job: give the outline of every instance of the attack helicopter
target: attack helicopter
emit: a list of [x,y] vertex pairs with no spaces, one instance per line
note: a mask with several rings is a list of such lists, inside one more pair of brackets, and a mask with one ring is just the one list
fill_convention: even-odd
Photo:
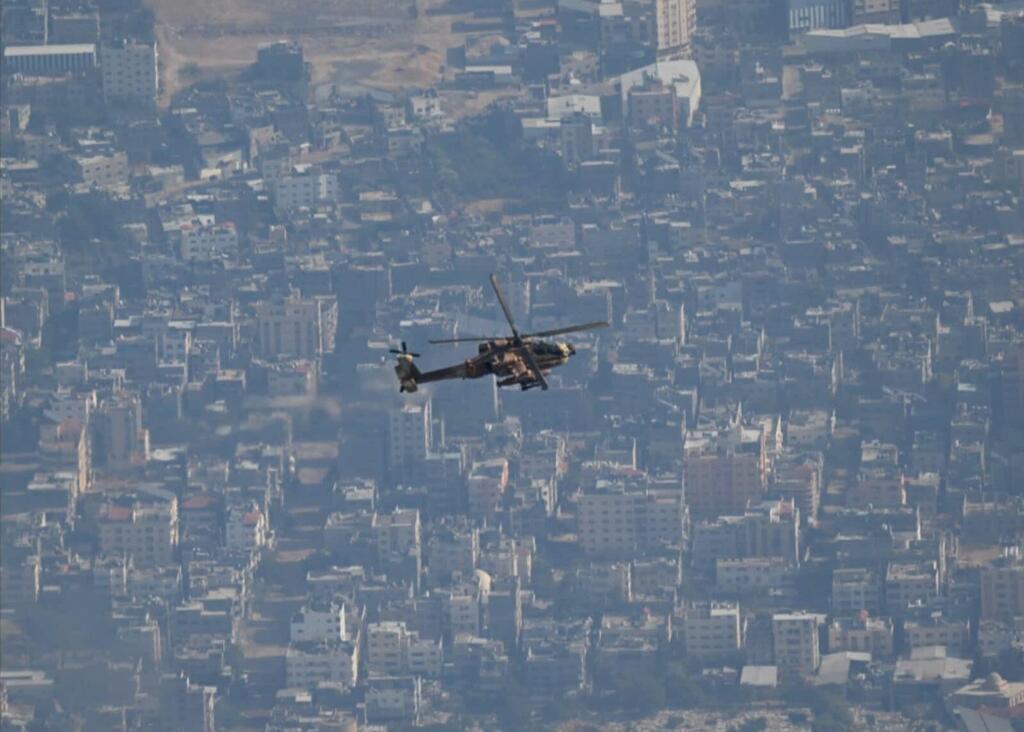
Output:
[[474,379],[493,374],[497,378],[497,387],[519,386],[524,391],[538,387],[546,391],[549,387],[545,376],[550,370],[566,363],[577,351],[571,343],[543,340],[555,336],[607,327],[607,321],[597,321],[532,333],[520,333],[495,275],[491,273],[490,282],[510,328],[511,335],[504,337],[484,337],[468,336],[450,339],[430,340],[430,344],[444,344],[474,342],[478,344],[477,354],[456,365],[421,373],[413,361],[421,355],[408,350],[406,342],[401,341],[401,349],[389,349],[396,357],[395,372],[398,378],[401,393],[414,393],[421,384],[450,379]]

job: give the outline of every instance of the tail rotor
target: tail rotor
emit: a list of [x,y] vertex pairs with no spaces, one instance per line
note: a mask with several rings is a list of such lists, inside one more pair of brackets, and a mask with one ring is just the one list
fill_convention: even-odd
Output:
[[399,382],[401,393],[412,393],[418,391],[417,380],[421,374],[412,359],[419,357],[419,353],[408,351],[407,344],[404,340],[401,343],[401,349],[389,349],[390,353],[396,356],[395,372]]
[[402,340],[401,343],[401,350],[395,349],[389,349],[389,353],[402,356],[407,356],[415,358],[421,357],[419,353],[413,352],[408,351],[406,341]]

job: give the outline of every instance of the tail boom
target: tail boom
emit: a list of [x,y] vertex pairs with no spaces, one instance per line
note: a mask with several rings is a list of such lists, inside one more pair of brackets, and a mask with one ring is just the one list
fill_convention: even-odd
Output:
[[421,375],[421,373],[414,363],[412,357],[407,355],[401,355],[397,359],[395,367],[395,372],[399,381],[400,389],[400,393],[415,393],[418,389],[418,379]]

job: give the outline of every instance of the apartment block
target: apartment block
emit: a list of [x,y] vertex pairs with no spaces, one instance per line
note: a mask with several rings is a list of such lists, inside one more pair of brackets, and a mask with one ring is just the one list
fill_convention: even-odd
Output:
[[679,544],[683,539],[686,511],[680,494],[641,487],[631,487],[621,483],[608,482],[599,484],[595,490],[582,493],[578,503],[578,532],[581,545],[587,555],[622,555],[662,544]]
[[358,682],[359,654],[359,644],[351,642],[294,644],[289,645],[285,655],[286,683],[288,687],[310,689],[322,682],[332,682],[352,686]]
[[404,622],[386,621],[368,624],[367,629],[367,668],[371,674],[384,675],[409,675],[435,677],[440,675],[443,658],[441,641],[422,638],[414,631],[408,630]]
[[682,623],[682,633],[687,656],[701,660],[727,659],[740,652],[743,645],[742,629],[743,625],[739,607],[736,603],[715,602],[711,603],[696,603],[686,608]]
[[329,600],[328,602],[312,602],[305,605],[290,618],[289,635],[292,643],[333,643],[349,640],[346,616],[346,605]]
[[811,613],[800,612],[796,613],[773,614],[772,623],[775,662],[783,676],[808,676],[817,671],[820,661],[819,629],[823,616]]
[[684,482],[687,504],[694,519],[714,518],[723,515],[742,515],[750,501],[759,502],[767,487],[767,463],[765,437],[762,430],[735,425],[720,431],[687,431],[684,444]]
[[255,314],[258,337],[256,343],[259,355],[266,357],[282,356],[312,359],[333,351],[338,314],[336,300],[328,297],[315,297],[311,298],[291,297],[286,299],[261,301],[256,305]]

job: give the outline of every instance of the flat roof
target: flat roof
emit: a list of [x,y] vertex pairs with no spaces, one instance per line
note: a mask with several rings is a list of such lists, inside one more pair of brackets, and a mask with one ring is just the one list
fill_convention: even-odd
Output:
[[743,667],[740,681],[741,685],[775,687],[778,683],[778,672],[776,666],[756,666],[748,665]]
[[95,44],[53,44],[49,45],[9,46],[4,49],[4,57],[14,57],[40,55],[55,55],[95,53],[96,49]]

